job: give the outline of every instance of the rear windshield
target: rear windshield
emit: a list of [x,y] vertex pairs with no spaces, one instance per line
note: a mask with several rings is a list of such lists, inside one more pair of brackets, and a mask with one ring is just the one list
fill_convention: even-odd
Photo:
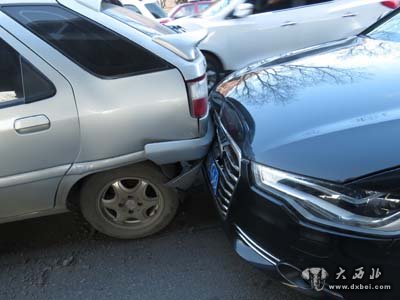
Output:
[[2,8],[3,11],[36,35],[55,48],[77,64],[89,72],[97,76],[102,77],[112,78],[129,76],[140,73],[147,73],[169,68],[168,64],[157,56],[126,38],[66,8],[56,5],[20,5],[16,6],[7,6]]

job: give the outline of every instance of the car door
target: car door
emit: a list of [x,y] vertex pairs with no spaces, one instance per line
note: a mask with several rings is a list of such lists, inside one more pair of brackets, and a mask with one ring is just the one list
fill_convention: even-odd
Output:
[[[72,88],[66,79],[27,47],[0,27],[0,166],[0,222],[24,214],[35,213],[53,208],[55,195],[59,183],[77,156],[79,149],[79,121]],[[0,24],[6,16],[0,14]]]
[[375,0],[337,0],[333,1],[317,0],[306,0],[303,5],[297,8],[298,17],[297,22],[299,33],[302,38],[296,41],[301,48],[341,39],[356,35],[366,28],[374,23],[381,14],[388,10],[379,2]]
[[338,28],[347,35],[354,35],[358,34],[366,28],[370,26],[377,21],[380,16],[390,11],[391,11],[391,4],[395,6],[396,1],[368,0],[334,0],[335,6],[331,9],[332,13],[336,13],[340,24]]
[[[296,36],[291,37],[291,41],[293,41],[291,48],[296,49],[300,49],[316,45],[323,43],[340,39],[350,36],[351,28],[346,22],[346,10],[339,9],[337,5],[337,1],[325,0],[292,0],[293,6],[288,12],[288,20],[294,24],[292,26],[296,28],[295,32]],[[351,3],[351,0],[345,0]]]
[[214,39],[224,41],[223,47],[227,50],[221,50],[226,64],[225,68],[229,70],[233,70],[241,68],[253,62],[270,57],[283,54],[289,51],[301,48],[305,44],[304,40],[308,40],[308,37],[301,36],[301,29],[299,25],[301,18],[298,13],[298,9],[293,6],[293,0],[274,0],[279,2],[279,5],[268,5],[269,1],[259,0],[250,2],[254,5],[254,14],[243,18],[228,18],[221,23],[216,29],[216,35]]

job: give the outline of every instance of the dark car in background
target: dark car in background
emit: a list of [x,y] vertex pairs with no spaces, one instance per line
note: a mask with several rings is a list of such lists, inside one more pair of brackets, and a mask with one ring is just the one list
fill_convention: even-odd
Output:
[[221,83],[210,96],[217,137],[205,164],[206,175],[219,212],[240,256],[251,263],[274,274],[287,285],[312,294],[339,297],[350,295],[366,296],[365,292],[372,292],[390,299],[399,299],[398,291],[400,264],[400,64],[400,14],[398,9],[359,36],[294,52],[281,57],[260,62],[232,74]]

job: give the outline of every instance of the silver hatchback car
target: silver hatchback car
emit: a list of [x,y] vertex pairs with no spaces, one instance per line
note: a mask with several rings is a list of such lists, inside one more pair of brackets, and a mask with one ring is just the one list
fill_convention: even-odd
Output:
[[207,82],[205,75],[205,60],[196,46],[207,33],[178,34],[174,30],[142,17],[118,5],[118,1],[82,0],[4,0],[0,6],[0,223],[58,213],[74,208],[79,208],[87,220],[99,231],[117,238],[134,238],[143,237],[163,229],[173,219],[178,207],[177,187],[187,187],[199,168],[199,161],[207,152],[213,133],[208,117]]

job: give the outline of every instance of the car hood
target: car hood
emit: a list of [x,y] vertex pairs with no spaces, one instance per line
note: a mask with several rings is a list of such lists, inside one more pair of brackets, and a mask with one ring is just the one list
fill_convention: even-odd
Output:
[[356,38],[303,51],[272,61],[262,62],[234,73],[219,85],[215,94],[232,104],[236,109],[246,129],[243,141],[238,141],[246,158],[276,168],[312,177],[339,182],[347,182],[383,170],[393,168],[400,165],[400,91],[399,87],[400,75],[400,49],[399,44],[374,40],[367,38]]

